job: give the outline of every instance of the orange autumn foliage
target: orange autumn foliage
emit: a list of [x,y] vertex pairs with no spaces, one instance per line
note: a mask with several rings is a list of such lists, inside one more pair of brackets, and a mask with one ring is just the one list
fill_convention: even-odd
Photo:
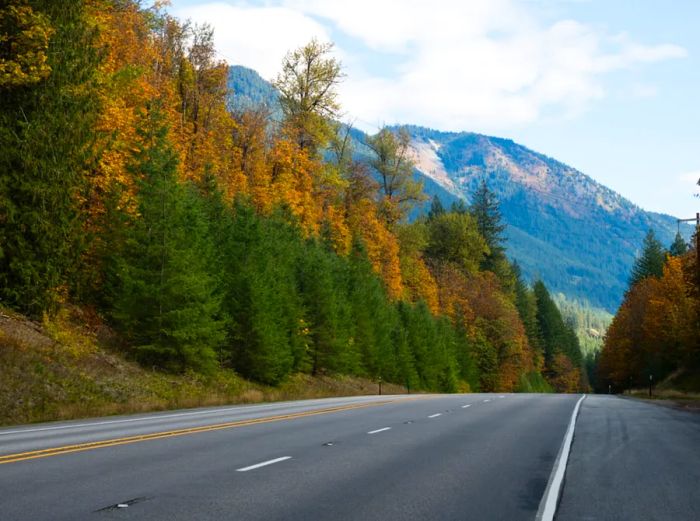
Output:
[[631,287],[624,300],[608,331],[598,367],[599,377],[603,382],[613,386],[618,390],[637,385],[646,385],[650,374],[658,380],[676,369],[697,360],[697,340],[700,333],[699,308],[695,293],[695,272],[691,268],[693,254],[683,257],[668,257],[661,278],[649,277]]
[[439,263],[432,266],[439,290],[440,311],[449,317],[454,324],[461,324],[472,341],[484,337],[494,350],[497,363],[497,372],[494,376],[495,388],[502,391],[514,391],[522,375],[536,370],[534,353],[529,345],[523,324],[513,303],[500,289],[500,285],[495,275],[489,272],[482,272],[472,276],[467,276],[452,263]]
[[557,353],[552,362],[552,375],[549,380],[550,383],[556,392],[565,393],[577,393],[581,388],[581,371],[573,365],[571,359],[562,353]]
[[465,289],[465,294],[469,303],[475,314],[475,320],[480,325],[486,337],[497,352],[499,364],[498,381],[498,389],[509,391],[514,390],[522,373],[526,374],[534,370],[534,357],[526,336],[524,328],[514,304],[501,290],[497,277],[492,272],[481,272],[472,278]]

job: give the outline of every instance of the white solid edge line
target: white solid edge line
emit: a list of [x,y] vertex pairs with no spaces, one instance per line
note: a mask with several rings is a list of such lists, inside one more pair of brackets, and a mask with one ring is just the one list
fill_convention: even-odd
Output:
[[374,434],[386,431],[391,429],[391,427],[386,427],[382,428],[367,432],[367,434]]
[[471,406],[471,404],[468,404],[461,406],[461,408],[467,408]]
[[442,415],[442,413],[438,413],[428,416],[428,418],[433,418],[438,417]]
[[291,459],[291,456],[282,457],[255,464],[250,466],[237,469],[236,468],[237,472],[244,472],[252,470],[277,463],[286,460]]
[[536,521],[552,521],[556,512],[557,505],[561,490],[573,439],[576,421],[581,404],[587,395],[584,394],[577,402],[571,416],[570,422],[557,458],[554,465],[548,484],[539,506],[536,518]]

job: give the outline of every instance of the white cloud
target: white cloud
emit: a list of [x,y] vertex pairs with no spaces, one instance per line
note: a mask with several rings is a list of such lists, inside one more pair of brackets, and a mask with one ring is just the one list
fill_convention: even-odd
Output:
[[172,13],[184,20],[189,19],[197,23],[207,23],[214,27],[217,52],[231,64],[241,64],[257,70],[263,77],[269,80],[274,78],[278,72],[284,55],[290,50],[305,44],[313,37],[323,41],[330,41],[329,33],[322,25],[299,11],[282,6],[254,7],[241,2],[229,3],[221,2],[209,3],[177,8],[177,2],[173,2],[175,8]]
[[[609,34],[599,28],[571,20],[560,20],[550,24],[543,24],[526,5],[508,0],[444,0],[438,3],[421,0],[271,0],[262,6],[232,0],[228,3],[201,4],[178,10],[175,14],[214,24],[221,53],[232,63],[238,63],[257,69],[266,79],[274,76],[285,52],[306,42],[313,36],[326,40],[333,34],[344,44],[338,51],[347,68],[347,78],[340,90],[342,102],[349,116],[358,119],[358,126],[369,128],[375,123],[395,123],[408,122],[449,130],[467,129],[500,130],[536,121],[548,115],[572,118],[606,95],[605,74],[685,56],[686,50],[673,44],[647,45],[634,41],[625,33]],[[631,86],[629,96],[651,95],[653,86]],[[385,68],[377,74],[377,61]]]
[[634,98],[641,99],[645,99],[652,98],[656,96],[658,92],[656,86],[644,83],[634,83],[629,90],[628,95]]

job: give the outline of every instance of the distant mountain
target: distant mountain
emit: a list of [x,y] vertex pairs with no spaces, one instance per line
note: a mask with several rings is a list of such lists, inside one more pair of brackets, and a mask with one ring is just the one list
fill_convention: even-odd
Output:
[[504,218],[508,224],[509,253],[521,266],[525,275],[531,278],[541,277],[554,292],[561,292],[571,298],[587,300],[592,304],[612,311],[616,309],[626,288],[631,267],[646,232],[652,228],[663,243],[670,245],[677,230],[676,219],[670,216],[644,211],[620,195],[573,168],[509,140],[467,132],[450,133],[409,126],[413,140],[417,167],[421,174],[442,188],[441,198],[461,197],[467,200],[482,178],[499,197]]
[[[502,213],[508,225],[508,254],[520,264],[525,276],[530,279],[541,278],[554,293],[562,293],[571,299],[587,301],[594,306],[613,311],[618,307],[626,287],[632,265],[647,231],[652,228],[662,242],[670,245],[677,230],[676,219],[670,216],[645,211],[618,194],[571,167],[509,140],[467,132],[443,132],[415,126],[407,126],[412,138],[418,177],[423,180],[426,193],[438,196],[446,207],[459,198],[467,200],[483,178],[500,199]],[[253,71],[242,67],[230,67],[229,84],[233,91],[233,103],[254,104],[262,102],[276,106],[276,93],[273,87]],[[425,207],[414,212],[414,216],[427,210],[428,202]],[[362,142],[362,134],[356,131],[355,138]],[[691,227],[685,227],[687,236]]]
[[275,112],[279,112],[278,97],[278,93],[274,87],[267,81],[262,78],[255,70],[240,66],[234,66],[229,68],[228,86],[233,95],[229,97],[229,109],[236,110],[243,110],[257,107],[261,105],[265,105]]

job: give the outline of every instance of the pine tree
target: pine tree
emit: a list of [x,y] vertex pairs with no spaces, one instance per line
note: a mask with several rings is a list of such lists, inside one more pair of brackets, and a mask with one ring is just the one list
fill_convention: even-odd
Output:
[[394,376],[400,384],[416,387],[417,381],[410,351],[404,350],[402,343],[403,337],[393,337],[398,329],[398,315],[393,304],[389,300],[381,281],[374,272],[361,244],[356,244],[350,262],[349,298],[352,311],[352,323],[354,327],[353,346],[362,356],[362,374],[374,378],[381,377],[388,381]]
[[274,215],[266,218],[256,215],[255,210],[243,201],[238,201],[235,207],[235,214],[231,234],[227,239],[236,246],[226,260],[225,274],[227,290],[223,305],[231,320],[231,330],[226,348],[237,371],[248,378],[268,384],[274,385],[284,380],[292,371],[311,372],[309,326],[297,284],[296,268],[302,253],[302,241],[299,231],[286,222],[286,218]]
[[433,317],[427,307],[422,301],[415,305],[403,302],[399,302],[399,311],[403,322],[402,326],[407,332],[407,342],[412,352],[421,388],[428,390],[436,390],[446,392],[453,392],[457,389],[458,375],[458,369],[454,351],[454,330],[449,326],[444,317],[442,319]]
[[669,254],[674,257],[681,256],[688,252],[689,248],[688,244],[678,231],[674,240],[669,249]]
[[357,373],[360,365],[352,338],[351,309],[348,299],[349,286],[347,262],[316,241],[309,241],[306,246],[304,255],[300,258],[297,272],[298,284],[304,305],[309,331],[309,353],[312,365],[311,374],[315,375],[325,372],[348,374]]
[[543,356],[542,335],[537,320],[537,301],[534,293],[526,284],[523,280],[521,269],[517,263],[513,263],[513,271],[515,278],[515,304],[519,314],[520,318],[523,323],[528,340],[531,347],[539,356]]
[[[53,309],[75,279],[79,260],[84,248],[83,223],[79,216],[80,198],[85,188],[86,174],[96,157],[93,145],[95,134],[94,126],[99,107],[96,91],[96,74],[100,56],[94,45],[97,31],[89,21],[83,1],[57,2],[50,0],[34,0],[28,8],[36,19],[33,28],[25,28],[21,40],[25,43],[36,37],[50,35],[47,51],[41,44],[24,58],[40,59],[45,49],[46,63],[38,70],[31,63],[28,70],[36,71],[16,85],[11,77],[0,81],[0,202],[0,301],[36,316]],[[13,53],[23,51],[11,39],[0,46],[0,61],[13,60]],[[4,13],[1,25],[11,20]]]
[[472,197],[472,203],[469,209],[470,213],[475,220],[479,232],[486,242],[489,251],[482,261],[480,266],[482,270],[489,271],[495,274],[499,280],[505,292],[513,296],[515,280],[510,263],[506,257],[504,244],[506,240],[504,234],[506,226],[503,222],[498,200],[493,192],[488,187],[485,180],[482,180]]
[[649,230],[644,240],[641,256],[637,258],[631,274],[630,283],[630,287],[648,277],[653,277],[660,278],[663,273],[663,268],[665,261],[666,253],[661,243],[657,240],[653,230]]
[[177,158],[169,142],[168,131],[158,108],[154,108],[145,120],[145,127],[139,130],[142,142],[131,167],[134,173],[141,177],[138,196],[138,216],[133,219],[127,231],[124,250],[117,253],[115,277],[118,281],[114,298],[113,319],[134,347],[137,356],[143,363],[174,371],[195,370],[207,373],[216,366],[216,350],[225,339],[219,298],[216,294],[216,280],[208,272],[208,262],[212,257],[212,246],[202,205],[195,191],[177,183]]
[[574,368],[581,368],[583,360],[578,341],[574,331],[566,325],[559,310],[550,295],[546,287],[542,281],[536,281],[533,290],[536,298],[537,308],[537,323],[541,332],[545,358],[545,365],[550,381],[560,376],[557,372],[563,365],[558,355],[564,355],[569,359]]
[[450,212],[454,213],[463,214],[469,213],[469,208],[463,199],[459,199],[453,202],[450,207]]
[[431,204],[428,214],[428,219],[432,219],[437,217],[445,213],[444,207],[438,195],[434,195]]
[[470,213],[476,221],[478,230],[488,245],[490,253],[485,260],[485,266],[490,266],[497,259],[505,256],[505,250],[504,245],[505,241],[504,232],[507,226],[503,223],[498,201],[495,195],[488,187],[485,180],[482,180],[479,186],[472,196],[472,200],[470,208]]

